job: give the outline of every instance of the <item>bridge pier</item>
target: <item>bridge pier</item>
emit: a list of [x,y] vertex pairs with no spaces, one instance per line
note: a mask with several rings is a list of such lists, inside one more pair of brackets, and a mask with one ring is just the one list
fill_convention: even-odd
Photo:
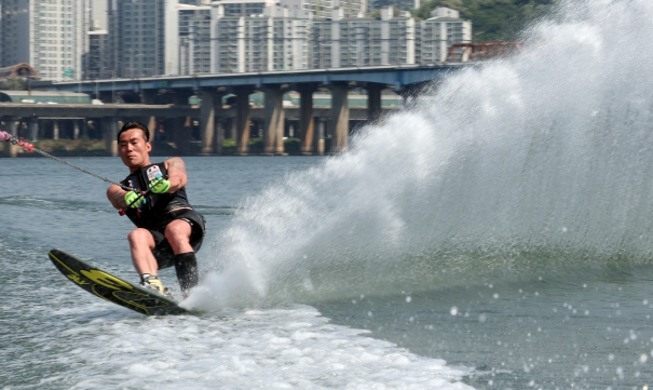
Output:
[[331,132],[332,141],[331,148],[331,152],[334,153],[346,152],[348,148],[349,122],[349,110],[347,97],[348,95],[348,86],[344,84],[333,84],[331,88],[332,97],[331,102],[331,123],[332,127]]
[[201,104],[200,109],[200,124],[202,139],[201,153],[206,155],[213,154],[213,144],[215,136],[215,116],[216,112],[215,103],[216,99],[220,100],[219,96],[217,96],[209,91],[201,90],[200,93]]
[[59,140],[60,138],[60,129],[58,120],[53,120],[52,125],[52,139],[55,140]]
[[368,116],[370,122],[374,122],[378,120],[380,116],[382,111],[381,98],[381,93],[383,89],[384,89],[382,85],[376,84],[370,84],[367,86],[368,100]]
[[39,131],[38,118],[34,117],[31,117],[27,120],[30,138],[31,141],[38,141],[39,135]]
[[78,140],[82,134],[82,129],[80,125],[80,121],[79,120],[75,120],[74,122],[73,120],[73,138],[74,140]]
[[318,147],[317,147],[319,140],[315,133],[315,122],[313,102],[313,95],[317,90],[317,85],[315,84],[302,85],[298,88],[300,95],[299,123],[301,138],[301,153],[304,155],[311,155],[316,154]]
[[[7,132],[14,137],[18,137],[18,122],[16,118],[10,117],[9,118],[5,117],[4,119],[7,126]],[[3,155],[7,157],[16,157],[20,147],[8,142],[4,144]]]
[[324,119],[319,119],[318,124],[315,140],[316,153],[319,155],[324,155],[326,151],[325,148],[326,128],[326,124]]
[[284,91],[278,85],[274,86],[269,86],[264,89],[264,122],[265,126],[264,137],[264,155],[279,155],[284,154],[284,143],[283,139],[284,133],[285,114],[283,106],[283,97]]
[[253,91],[253,87],[236,87],[234,92],[236,96],[236,118],[235,118],[237,134],[237,142],[236,153],[239,155],[248,155],[249,151],[250,129],[250,120],[249,115],[250,111],[249,100],[249,96]]
[[118,143],[116,138],[118,131],[117,127],[117,123],[113,117],[105,117],[100,119],[100,126],[102,130],[102,134],[104,135],[105,147],[109,154],[114,157],[118,156]]
[[148,128],[150,131],[150,141],[152,144],[155,140],[157,135],[157,120],[156,116],[150,115],[147,120],[146,124]]

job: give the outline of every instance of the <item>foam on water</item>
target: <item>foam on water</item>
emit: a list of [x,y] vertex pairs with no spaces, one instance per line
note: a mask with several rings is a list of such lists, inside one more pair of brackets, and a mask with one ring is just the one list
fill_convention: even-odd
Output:
[[[420,357],[393,343],[369,337],[369,331],[333,324],[313,307],[300,305],[287,305],[261,310],[224,310],[217,314],[146,317],[101,300],[76,287],[58,273],[46,259],[44,248],[33,248],[33,242],[20,243],[14,236],[0,236],[0,256],[4,263],[0,286],[2,310],[0,340],[0,359],[3,364],[0,380],[3,390],[116,388],[127,389],[212,389],[217,388],[240,389],[360,389],[383,388],[420,389],[472,389],[459,381],[471,371],[463,367],[451,367],[443,360]],[[129,272],[130,265],[126,264],[121,273]]]
[[[565,1],[553,16],[525,33],[525,47],[518,55],[462,71],[435,86],[413,106],[359,132],[349,153],[328,159],[324,165],[292,176],[244,202],[227,230],[207,249],[215,260],[214,271],[187,304],[205,308],[355,296],[366,293],[389,293],[478,280],[509,269],[518,277],[535,277],[545,269],[555,273],[565,267],[599,268],[616,261],[647,262],[652,250],[653,183],[651,179],[653,134],[653,77],[649,69],[653,59],[653,3],[647,0],[617,1]],[[571,258],[577,264],[564,264]]]
[[8,342],[3,348],[7,356],[20,356],[20,359],[6,359],[3,370],[12,375],[3,380],[4,389],[42,388],[61,389],[119,388],[130,389],[176,389],[180,387],[246,389],[256,388],[301,389],[339,388],[356,389],[385,388],[420,389],[428,388],[447,389],[471,389],[458,381],[469,370],[449,367],[442,360],[419,357],[391,343],[366,337],[364,331],[331,324],[313,308],[298,306],[260,311],[250,310],[211,318],[194,316],[154,317],[144,320],[140,315],[125,319],[124,311],[117,311],[112,315],[106,311],[107,305],[94,304],[50,311],[48,330],[34,328],[29,347],[16,350]]

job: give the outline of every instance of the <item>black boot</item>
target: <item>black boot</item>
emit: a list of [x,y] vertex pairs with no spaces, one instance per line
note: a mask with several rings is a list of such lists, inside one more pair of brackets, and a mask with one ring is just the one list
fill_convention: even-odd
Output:
[[174,256],[174,264],[179,284],[183,294],[186,296],[189,290],[198,284],[198,271],[195,253],[191,252],[179,254]]

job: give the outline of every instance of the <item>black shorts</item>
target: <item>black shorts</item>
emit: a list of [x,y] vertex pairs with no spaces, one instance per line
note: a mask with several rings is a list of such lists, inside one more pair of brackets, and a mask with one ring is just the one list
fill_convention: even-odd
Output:
[[[205,235],[206,227],[206,223],[204,217],[199,213],[191,209],[177,213],[171,221],[180,219],[188,222],[191,226],[190,243],[195,253],[199,250],[202,244]],[[159,269],[167,268],[174,265],[174,253],[164,234],[165,226],[157,230],[149,230],[153,236],[155,242],[155,246],[153,253],[157,261]]]

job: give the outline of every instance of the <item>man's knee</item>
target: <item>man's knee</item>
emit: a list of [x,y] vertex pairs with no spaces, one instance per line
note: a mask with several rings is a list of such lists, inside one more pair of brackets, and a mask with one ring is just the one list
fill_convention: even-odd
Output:
[[136,228],[129,232],[128,237],[129,242],[133,246],[141,244],[142,245],[150,245],[154,242],[151,233],[146,229],[140,228]]
[[165,231],[165,235],[166,239],[170,242],[186,242],[190,239],[191,231],[191,225],[186,221],[182,219],[173,221],[167,225]]

